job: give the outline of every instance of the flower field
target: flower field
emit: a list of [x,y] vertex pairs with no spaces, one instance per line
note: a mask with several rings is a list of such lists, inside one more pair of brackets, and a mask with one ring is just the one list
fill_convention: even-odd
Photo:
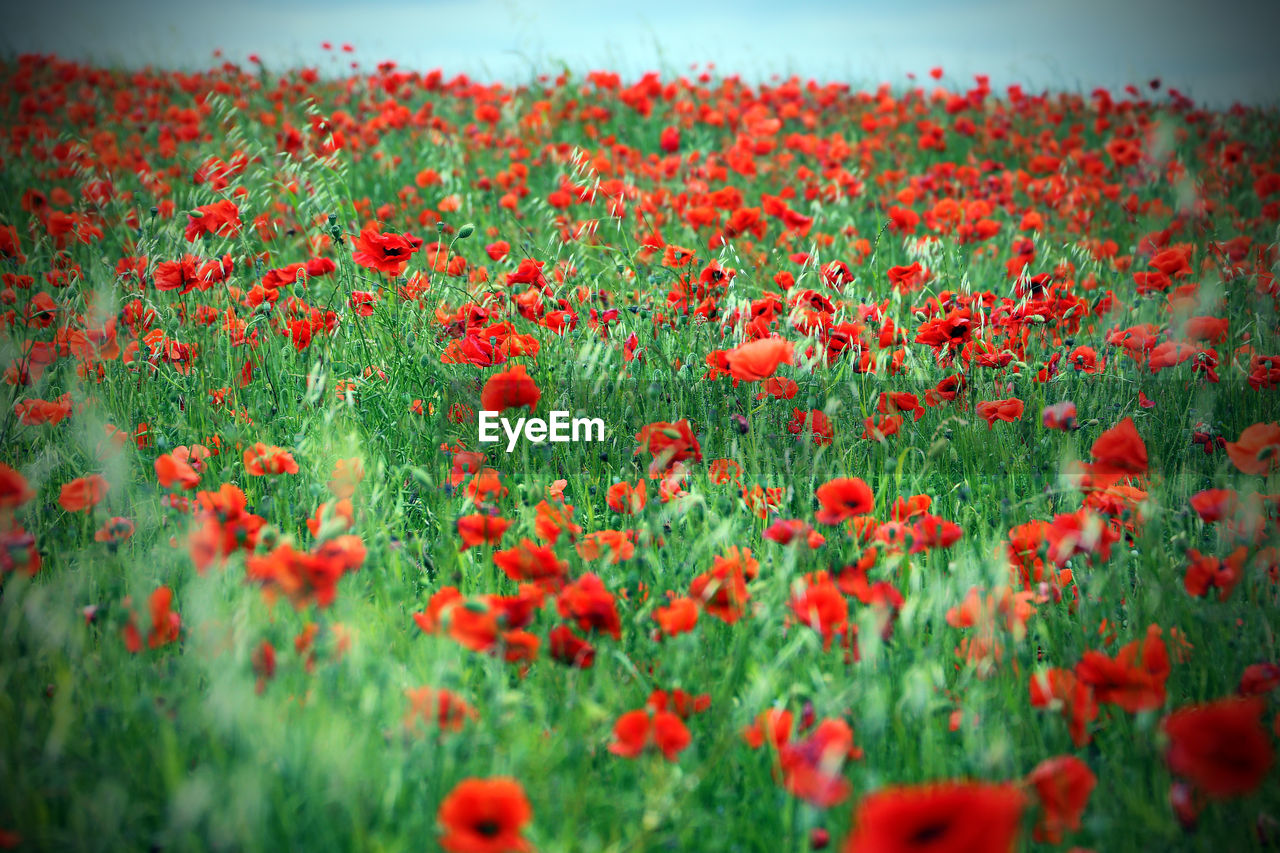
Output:
[[[1280,117],[1273,108],[1206,109],[1155,81],[1123,92],[1035,92],[931,75],[897,88],[711,74],[540,76],[514,86],[382,65],[342,76],[226,64],[200,72],[114,69],[25,55],[0,64],[0,850],[777,851],[1243,850],[1280,844],[1280,618],[1280,280]],[[481,442],[480,415],[600,419],[604,436]]]

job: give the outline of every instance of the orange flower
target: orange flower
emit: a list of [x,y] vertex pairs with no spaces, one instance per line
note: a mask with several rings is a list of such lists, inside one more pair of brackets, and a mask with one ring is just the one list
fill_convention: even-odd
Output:
[[509,490],[500,482],[500,476],[497,471],[491,468],[484,468],[473,476],[464,489],[464,495],[477,504],[499,499],[507,495]]
[[322,503],[317,509],[313,517],[306,520],[307,527],[314,538],[326,538],[335,534],[345,532],[351,528],[355,521],[354,508],[349,498]]
[[564,488],[568,485],[566,479],[558,479],[546,487],[547,495],[550,499],[563,502],[564,498]]
[[742,736],[752,750],[757,749],[767,742],[775,749],[780,749],[790,741],[794,714],[788,710],[775,708],[760,713],[752,723],[743,730]]

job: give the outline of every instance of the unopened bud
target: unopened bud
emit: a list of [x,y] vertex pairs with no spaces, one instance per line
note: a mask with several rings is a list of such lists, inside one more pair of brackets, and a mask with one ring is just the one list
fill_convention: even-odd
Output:
[[475,225],[471,223],[467,223],[460,227],[457,233],[457,238],[461,240],[468,239],[475,232]]

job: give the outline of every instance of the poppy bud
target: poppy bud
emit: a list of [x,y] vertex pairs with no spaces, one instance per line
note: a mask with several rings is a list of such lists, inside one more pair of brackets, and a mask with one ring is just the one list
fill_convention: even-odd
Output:
[[829,833],[826,829],[819,827],[815,827],[810,833],[810,849],[815,850],[823,850],[828,846],[830,839]]
[[469,238],[475,232],[475,225],[471,223],[467,223],[460,227],[457,233],[457,239],[464,240]]

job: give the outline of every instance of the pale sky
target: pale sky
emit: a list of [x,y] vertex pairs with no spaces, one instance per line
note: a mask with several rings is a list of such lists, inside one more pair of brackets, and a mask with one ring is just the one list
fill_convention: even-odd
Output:
[[[658,0],[636,3],[566,0],[373,0],[232,0],[189,3],[181,0],[5,1],[0,16],[0,52],[54,52],[67,57],[140,65],[209,67],[215,47],[237,62],[256,52],[269,67],[304,64],[337,71],[354,58],[367,70],[386,58],[418,71],[437,68],[510,83],[527,82],[534,71],[611,69],[630,79],[650,70],[684,74],[694,62],[715,62],[718,70],[756,80],[789,73],[872,86],[883,81],[905,85],[909,71],[923,79],[931,66],[942,65],[952,86],[967,87],[976,73],[989,74],[995,87],[1019,81],[1033,88],[1114,89],[1156,77],[1207,104],[1280,101],[1280,2],[1253,0],[925,0],[914,2],[846,0],[738,0],[734,3]],[[354,54],[321,51],[323,41],[354,44]]]

